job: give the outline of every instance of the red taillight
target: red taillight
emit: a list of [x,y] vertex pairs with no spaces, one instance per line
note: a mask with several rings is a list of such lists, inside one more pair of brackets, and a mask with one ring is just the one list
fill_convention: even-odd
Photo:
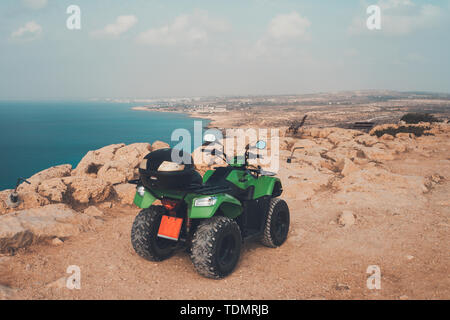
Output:
[[166,199],[162,199],[161,202],[164,207],[168,210],[170,211],[174,210],[178,203],[178,201],[174,200]]

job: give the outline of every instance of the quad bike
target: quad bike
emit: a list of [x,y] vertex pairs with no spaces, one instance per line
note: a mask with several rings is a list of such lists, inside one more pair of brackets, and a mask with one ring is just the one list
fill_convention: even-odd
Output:
[[[139,180],[128,181],[137,185],[137,191],[133,203],[142,209],[135,219],[131,231],[131,242],[137,254],[150,261],[161,261],[170,257],[177,249],[184,249],[188,251],[195,268],[203,276],[216,279],[225,277],[233,271],[239,260],[243,240],[257,239],[265,246],[274,248],[284,244],[288,234],[290,221],[289,209],[285,201],[279,198],[283,191],[280,180],[271,173],[249,164],[248,159],[262,158],[259,154],[252,153],[250,149],[265,149],[266,143],[259,140],[254,146],[246,145],[244,156],[235,156],[229,160],[224,152],[216,149],[208,150],[204,146],[217,144],[224,148],[212,135],[206,135],[202,151],[224,159],[228,165],[209,170],[202,177],[194,168],[192,157],[188,155],[191,161],[187,164],[172,162],[172,152],[178,152],[184,160],[187,155],[180,150],[162,149],[149,153],[144,159],[139,168]],[[162,205],[152,205],[158,199]]]

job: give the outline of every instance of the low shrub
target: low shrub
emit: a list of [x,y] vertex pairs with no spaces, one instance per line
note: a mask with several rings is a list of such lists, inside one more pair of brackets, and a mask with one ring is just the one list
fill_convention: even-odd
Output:
[[430,123],[435,122],[439,122],[439,120],[435,118],[432,114],[422,113],[408,113],[403,116],[400,120],[403,121],[408,124],[417,124],[421,122],[428,122]]
[[374,134],[378,137],[380,137],[387,133],[393,136],[394,136],[398,133],[412,133],[416,136],[419,137],[423,135],[432,135],[428,133],[424,133],[424,131],[430,130],[430,127],[426,126],[425,127],[419,126],[400,126],[398,127],[389,127],[387,128],[374,131]]

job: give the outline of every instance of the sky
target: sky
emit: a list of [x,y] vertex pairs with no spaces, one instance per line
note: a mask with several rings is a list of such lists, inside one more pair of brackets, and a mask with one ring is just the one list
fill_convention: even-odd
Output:
[[[297,94],[351,90],[384,90],[450,92],[450,0],[324,0],[320,1],[306,0],[173,0],[169,1],[149,0],[1,0],[0,5],[0,100],[16,99],[21,100],[114,98],[156,98],[189,96]],[[380,7],[381,29],[369,30],[366,23],[371,14],[366,11],[371,4]],[[67,21],[71,14],[66,11],[71,4],[80,8],[80,29],[68,29]]]

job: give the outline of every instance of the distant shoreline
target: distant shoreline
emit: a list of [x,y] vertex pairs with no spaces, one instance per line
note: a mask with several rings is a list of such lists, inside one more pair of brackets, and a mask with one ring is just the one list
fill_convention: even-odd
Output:
[[189,117],[190,118],[197,118],[203,120],[208,120],[208,125],[204,127],[207,128],[212,128],[211,124],[212,122],[219,120],[215,118],[211,116],[212,117],[208,117],[205,115],[200,115],[194,112],[177,111],[171,110],[163,110],[160,108],[151,108],[144,106],[134,106],[136,107],[131,107],[131,110],[138,111],[155,112],[166,113],[170,113],[181,114]]

